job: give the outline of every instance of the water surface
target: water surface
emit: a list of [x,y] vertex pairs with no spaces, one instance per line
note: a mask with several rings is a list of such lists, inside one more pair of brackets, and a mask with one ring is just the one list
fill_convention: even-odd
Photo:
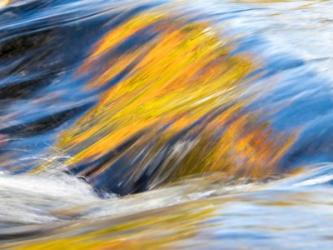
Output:
[[333,175],[332,112],[332,64],[333,48],[330,41],[333,36],[332,1],[113,1],[69,0],[0,1],[0,199],[0,244],[3,249],[304,249],[331,249],[332,203],[330,198]]

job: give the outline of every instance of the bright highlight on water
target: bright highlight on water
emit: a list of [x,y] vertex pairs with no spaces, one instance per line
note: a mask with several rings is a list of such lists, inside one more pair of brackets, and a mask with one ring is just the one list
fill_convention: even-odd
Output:
[[319,249],[331,249],[332,185],[333,138],[332,116],[333,112],[332,69],[333,5],[331,1],[176,1],[56,0],[0,1],[0,249]]

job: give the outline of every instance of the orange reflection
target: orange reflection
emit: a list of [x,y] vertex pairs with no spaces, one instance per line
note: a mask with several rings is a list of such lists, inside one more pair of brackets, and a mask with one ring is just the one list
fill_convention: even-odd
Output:
[[[78,76],[96,72],[94,77],[87,86],[87,90],[102,87],[132,64],[132,68],[120,81],[103,93],[97,106],[85,115],[71,128],[63,133],[57,146],[67,152],[76,152],[66,163],[68,167],[99,158],[135,136],[142,133],[138,140],[129,145],[127,154],[136,155],[144,145],[151,141],[156,141],[155,145],[141,165],[137,166],[137,171],[144,169],[144,164],[153,159],[160,150],[175,136],[190,126],[196,121],[203,119],[203,124],[194,128],[191,132],[195,138],[180,155],[168,155],[167,165],[161,167],[160,174],[172,167],[173,171],[167,179],[177,179],[188,175],[222,170],[231,175],[261,178],[269,176],[274,170],[279,160],[295,140],[295,136],[281,135],[271,129],[269,124],[259,120],[259,114],[249,112],[242,114],[240,110],[245,107],[247,100],[240,101],[222,112],[217,112],[220,108],[237,99],[241,92],[240,82],[244,82],[244,78],[258,66],[248,55],[230,55],[232,47],[217,34],[210,23],[202,21],[188,22],[185,17],[180,17],[163,12],[156,11],[138,15],[106,34],[95,46],[90,56],[77,71]],[[153,38],[141,44],[136,44],[130,49],[120,50],[122,44],[135,36],[147,36],[153,33]],[[105,166],[94,172],[95,176],[100,174],[110,166]],[[214,112],[218,113],[212,118],[202,118]],[[170,124],[167,129],[162,129],[166,124]],[[224,132],[216,135],[224,127]]]

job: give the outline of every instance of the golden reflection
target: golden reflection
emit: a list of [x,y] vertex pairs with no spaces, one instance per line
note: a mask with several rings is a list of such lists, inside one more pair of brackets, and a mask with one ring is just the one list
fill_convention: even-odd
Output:
[[[214,206],[203,202],[197,202],[179,206],[177,206],[166,209],[160,209],[146,213],[142,213],[122,218],[96,222],[92,223],[81,224],[76,226],[69,227],[72,233],[68,235],[59,234],[58,236],[54,235],[52,239],[40,239],[35,242],[27,243],[22,243],[22,245],[13,249],[28,250],[32,250],[47,249],[51,250],[64,249],[87,249],[91,250],[112,249],[164,249],[173,248],[170,246],[180,241],[194,237],[200,230],[200,224],[206,219],[213,216],[215,212]],[[82,234],[82,228],[86,228]]]
[[[162,177],[166,171],[169,175],[162,178],[175,180],[191,174],[199,174],[215,171],[224,171],[233,176],[246,176],[250,178],[263,178],[272,174],[279,160],[295,140],[295,136],[280,134],[270,128],[270,123],[259,120],[260,114],[246,112],[241,115],[241,110],[246,106],[247,100],[239,101],[223,111],[218,111],[222,107],[235,101],[241,93],[241,84],[246,76],[258,67],[257,63],[247,54],[231,55],[232,43],[215,32],[212,24],[204,21],[188,21],[183,17],[156,10],[138,15],[105,34],[94,47],[89,57],[76,72],[77,77],[95,72],[87,87],[87,92],[105,86],[115,79],[119,73],[125,71],[128,67],[132,67],[127,74],[102,94],[98,104],[81,118],[76,124],[61,135],[57,147],[72,155],[65,165],[72,166],[98,159],[118,146],[141,133],[141,137],[128,146],[127,155],[137,155],[144,145],[150,142],[156,142],[147,157],[136,167],[138,171],[145,169],[145,164],[154,158],[171,139],[186,130],[196,121],[202,120],[202,124],[192,129],[190,133],[196,138],[176,155],[168,155],[168,159],[158,172]],[[126,49],[123,45],[131,42],[131,38],[139,39],[152,35],[151,39]],[[98,176],[110,165],[100,168],[92,174]],[[119,152],[118,158],[125,154]],[[47,167],[42,165],[38,171]]]
[[11,2],[11,0],[0,0],[0,8],[4,7],[10,4]]

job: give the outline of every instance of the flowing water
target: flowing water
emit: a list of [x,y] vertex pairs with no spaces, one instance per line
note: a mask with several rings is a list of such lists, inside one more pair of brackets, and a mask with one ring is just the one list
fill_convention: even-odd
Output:
[[91,0],[0,0],[0,249],[333,249],[333,239],[333,74],[333,1],[191,0],[157,1]]

